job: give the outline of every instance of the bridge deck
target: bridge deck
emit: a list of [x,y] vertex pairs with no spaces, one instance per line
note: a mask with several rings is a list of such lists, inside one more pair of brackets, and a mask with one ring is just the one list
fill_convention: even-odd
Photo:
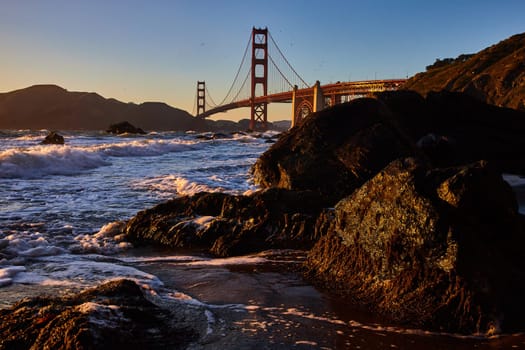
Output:
[[[398,90],[404,83],[406,79],[391,79],[387,80],[377,80],[346,82],[339,82],[320,86],[324,96],[331,96],[335,95],[340,96],[348,95],[349,96],[364,95],[375,92]],[[250,107],[252,103],[252,99],[246,99],[216,107],[198,115],[195,117],[202,118],[206,118],[214,114],[219,113],[238,108],[246,107]],[[293,91],[287,91],[268,95],[256,97],[253,102],[257,104],[263,103],[286,102],[291,102],[293,97]],[[296,90],[296,97],[303,97],[312,96],[314,92],[314,87],[300,89]]]

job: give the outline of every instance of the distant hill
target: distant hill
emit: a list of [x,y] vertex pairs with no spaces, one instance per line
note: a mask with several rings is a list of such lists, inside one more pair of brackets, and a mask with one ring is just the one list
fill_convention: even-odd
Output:
[[407,89],[414,90],[425,96],[430,91],[438,91],[443,90],[464,92],[490,104],[521,110],[525,110],[525,32],[511,37],[478,53],[470,55],[461,55],[455,58],[438,59],[433,65],[427,66],[426,72],[420,73],[409,79],[404,86]]
[[[145,130],[204,131],[243,131],[249,129],[249,120],[242,120],[238,122],[205,120],[197,119],[185,111],[170,106],[164,103],[156,102],[148,102],[140,104],[126,103],[113,99],[107,99],[95,93],[83,92],[72,92],[55,85],[36,85],[27,88],[5,93],[0,93],[0,129],[38,129],[61,130],[105,130],[112,124],[126,121]],[[289,128],[290,121],[283,121],[270,124],[270,128],[283,131]]]
[[111,124],[123,121],[127,121],[146,130],[207,130],[207,121],[198,120],[185,111],[170,106],[164,103],[150,102],[139,104],[121,102],[114,99],[107,99],[95,93],[81,92],[72,92],[55,85],[36,85],[27,88],[6,93],[0,93],[0,129],[55,129],[64,130],[71,129],[104,130]]

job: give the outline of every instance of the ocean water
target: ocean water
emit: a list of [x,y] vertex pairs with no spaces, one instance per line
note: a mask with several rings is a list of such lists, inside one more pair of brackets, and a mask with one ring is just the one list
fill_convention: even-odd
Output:
[[[204,305],[210,336],[215,334],[217,343],[230,332],[238,332],[235,339],[246,348],[259,348],[338,349],[381,349],[386,348],[427,349],[525,348],[525,336],[517,334],[490,339],[482,336],[468,337],[406,329],[382,323],[374,316],[354,310],[335,297],[322,292],[302,280],[294,269],[304,258],[304,253],[296,251],[271,251],[237,258],[215,259],[196,251],[168,250],[149,248],[135,248],[119,234],[123,222],[142,210],[173,197],[203,191],[220,191],[237,194],[248,193],[257,190],[249,175],[249,169],[259,155],[267,149],[275,132],[253,135],[240,133],[219,138],[209,134],[181,133],[157,133],[115,136],[100,132],[65,132],[65,145],[40,145],[48,131],[5,131],[0,131],[0,308],[5,308],[21,298],[42,293],[58,294],[81,290],[115,278],[131,278],[158,295],[185,300],[190,304]],[[237,314],[231,327],[218,328],[225,308]],[[520,177],[509,177],[509,181],[517,188],[524,184]]]

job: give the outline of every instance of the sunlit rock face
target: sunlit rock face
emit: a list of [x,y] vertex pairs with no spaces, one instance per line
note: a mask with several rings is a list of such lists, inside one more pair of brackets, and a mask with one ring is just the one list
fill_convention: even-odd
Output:
[[409,158],[402,160],[396,160],[351,195],[341,200],[335,207],[332,224],[325,222],[326,234],[310,251],[306,265],[309,277],[326,287],[348,296],[350,301],[363,305],[384,315],[391,320],[415,327],[461,333],[490,333],[505,330],[523,329],[525,325],[523,319],[525,287],[524,271],[525,241],[516,202],[510,187],[485,161],[457,168],[431,169],[423,162]]

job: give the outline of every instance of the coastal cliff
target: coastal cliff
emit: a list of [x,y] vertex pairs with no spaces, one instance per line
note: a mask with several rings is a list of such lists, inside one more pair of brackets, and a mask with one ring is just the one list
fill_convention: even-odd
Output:
[[463,92],[484,102],[498,106],[516,109],[525,110],[525,33],[513,36],[475,54],[464,54],[455,58],[437,59],[433,65],[428,66],[426,71],[415,75],[406,82],[404,88],[416,91],[423,95],[431,91],[439,91],[443,90],[459,92]]

